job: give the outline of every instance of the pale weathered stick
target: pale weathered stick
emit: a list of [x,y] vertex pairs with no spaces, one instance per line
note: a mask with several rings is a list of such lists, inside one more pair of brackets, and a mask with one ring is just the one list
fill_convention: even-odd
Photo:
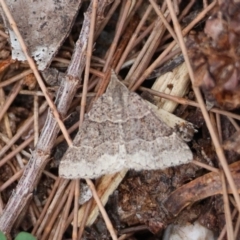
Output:
[[[86,63],[85,71],[84,76],[84,81],[83,86],[81,103],[80,112],[80,121],[79,128],[80,128],[84,120],[86,103],[88,89],[89,73],[90,69],[92,52],[94,35],[95,26],[98,0],[93,0],[92,12],[91,16],[90,27],[88,42],[87,46]],[[79,188],[80,184],[79,183],[80,179],[76,179],[75,188],[74,212],[73,226],[72,237],[73,240],[77,240],[78,238],[78,230],[77,232],[78,225],[78,219],[79,199]]]
[[[26,201],[31,195],[34,189],[37,184],[43,170],[48,162],[50,153],[56,138],[59,131],[59,127],[57,121],[50,110],[44,127],[35,150],[32,155],[21,179],[20,180],[18,185],[5,208],[3,213],[0,218],[0,230],[5,233],[9,233],[15,221],[26,205]],[[67,75],[65,79],[62,83],[58,91],[55,102],[59,114],[64,118],[77,89],[77,85],[80,84],[80,80],[85,64],[86,55],[85,55],[88,37],[89,35],[89,29],[90,19],[85,17],[81,33],[77,42],[74,53],[72,57],[71,63],[67,71]],[[105,8],[110,2],[106,0],[100,2],[97,11],[97,28],[98,28],[103,18]],[[87,17],[90,15],[93,7],[89,6]]]

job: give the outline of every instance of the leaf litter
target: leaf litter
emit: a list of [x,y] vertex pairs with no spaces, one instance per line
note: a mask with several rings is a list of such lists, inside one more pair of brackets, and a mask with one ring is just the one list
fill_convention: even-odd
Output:
[[[198,119],[198,132],[189,144],[194,154],[194,159],[214,167],[211,173],[206,174],[206,170],[193,164],[184,165],[163,170],[146,171],[136,172],[131,169],[120,185],[113,193],[107,204],[108,213],[120,235],[126,234],[133,239],[141,239],[144,235],[146,240],[151,236],[158,240],[164,229],[171,223],[183,224],[193,222],[197,219],[205,226],[213,230],[218,236],[224,227],[225,220],[222,195],[221,184],[218,174],[214,172],[219,165],[214,150],[209,139],[209,134],[203,118],[199,117],[200,112],[192,107],[187,107],[182,112],[177,108],[174,113],[179,112],[184,119]],[[33,208],[42,209],[48,198],[53,185],[53,181],[56,176],[56,166],[47,165],[45,176],[41,178],[33,204]],[[204,77],[197,83],[202,86],[206,99],[218,107],[230,109],[235,108],[235,113],[238,113],[238,102],[234,99],[221,100],[219,105],[219,97],[214,99],[213,96],[224,96],[215,94],[220,84],[214,82],[218,79],[215,75],[213,83],[207,90],[212,92],[210,97],[203,84],[208,83]],[[13,121],[18,128],[24,119],[22,114],[24,110],[24,118],[31,117],[32,108],[21,105],[19,99],[27,99],[27,95],[22,95],[21,90],[8,110],[8,121]],[[111,239],[100,215],[92,228],[87,228],[84,234],[85,239],[95,238],[100,239]],[[19,170],[18,155],[7,164],[4,164],[0,169],[5,175],[1,174],[1,182],[4,183]],[[215,12],[228,10],[220,21],[226,21],[229,25],[234,14],[233,7],[235,3],[228,1],[229,6],[224,5],[212,12],[214,17]],[[26,63],[19,63],[17,67],[7,68],[2,77],[2,81],[16,75],[16,71],[21,72],[27,69]],[[31,231],[34,225],[34,219],[38,214],[31,212],[31,218],[26,217],[19,227]],[[41,58],[42,62],[36,61],[42,69],[49,65],[62,41],[61,39],[50,58]],[[58,53],[67,49],[71,55],[73,50],[71,42],[74,37],[73,31]],[[128,56],[128,60],[134,59],[144,45],[141,41]],[[53,149],[54,156],[58,156],[53,161],[59,160],[66,148],[59,145]],[[14,189],[16,182],[6,189],[3,187],[3,200],[5,204],[10,196],[10,191]],[[216,188],[216,192],[212,192],[201,185],[207,177]],[[52,63],[51,67],[57,67],[62,73],[67,68],[66,63],[60,61]],[[115,27],[117,15],[117,11],[105,29],[105,38],[109,29]],[[197,44],[189,47],[190,57],[195,55],[190,52],[205,53]],[[228,91],[233,91],[233,96],[238,90],[238,81],[232,77],[230,81],[235,84],[235,88],[229,87]],[[229,131],[222,135],[223,140],[229,139],[236,129],[228,127]],[[239,163],[232,167],[236,173],[232,173],[238,189],[239,184],[237,171]],[[176,203],[180,203],[178,190],[183,195],[182,203],[184,208],[180,207],[173,211],[172,206],[177,206]],[[25,165],[29,155],[27,147],[20,155]],[[73,101],[69,113],[79,110],[77,101]],[[229,125],[229,121],[222,114],[221,118],[222,128]],[[239,155],[233,153],[233,148],[227,148],[231,150],[231,162],[235,162]],[[71,125],[78,121],[77,117],[70,119],[70,114],[66,120]],[[99,67],[103,66],[99,59],[95,58],[92,63]],[[201,26],[195,29],[196,36],[202,36]],[[225,88],[224,81],[228,77],[221,79],[220,93]],[[11,85],[3,88],[5,94],[10,94]],[[9,129],[5,125],[3,133],[10,138]],[[102,47],[102,52],[107,51],[108,46],[98,46],[98,40],[95,48]],[[28,97],[28,106],[33,106],[33,97]],[[191,100],[191,87],[185,95]],[[124,68],[120,73],[123,78],[128,70]],[[143,27],[142,32],[151,25],[151,15],[150,22]],[[5,44],[1,45],[4,51],[8,50],[5,39]],[[16,132],[13,125],[9,125],[12,133]],[[90,95],[87,99],[87,104],[90,104],[92,98]],[[55,95],[56,88],[51,88],[51,94]],[[70,226],[65,233],[65,237],[69,236]],[[148,80],[147,85],[151,85],[155,80]],[[195,200],[191,194],[200,196]],[[227,68],[230,73],[234,74],[234,70]],[[76,25],[81,25],[81,21],[77,20]],[[5,145],[1,136],[1,146]],[[203,36],[209,41],[212,37]],[[28,94],[36,92],[29,89]],[[90,83],[94,84],[94,78],[93,76]],[[223,50],[226,55],[229,48]],[[39,97],[38,101],[42,103],[43,99]],[[68,31],[63,33],[65,39]],[[207,197],[201,192],[206,191]],[[234,205],[231,205],[231,210],[234,210]],[[139,231],[137,227],[143,226]],[[210,66],[206,69],[213,70]],[[233,218],[233,223],[238,219]],[[53,186],[57,186],[57,180]],[[153,61],[155,56],[151,55]],[[24,141],[20,139],[19,144]],[[232,191],[227,188],[228,193]],[[193,192],[189,191],[190,186]],[[57,220],[54,226],[58,225]],[[135,14],[140,14],[137,10]],[[224,32],[228,36],[232,35]],[[12,57],[17,56],[12,53]],[[195,67],[195,61],[192,66]],[[225,69],[223,64],[221,68]],[[207,61],[210,65],[212,62]],[[26,86],[24,89],[26,94]]]

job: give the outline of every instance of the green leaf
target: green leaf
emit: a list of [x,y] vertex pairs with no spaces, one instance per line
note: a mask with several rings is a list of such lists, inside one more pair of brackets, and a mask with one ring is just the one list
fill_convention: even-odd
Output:
[[6,236],[0,231],[0,240],[7,240]]
[[25,232],[21,232],[16,236],[15,240],[36,240],[38,239],[29,233]]

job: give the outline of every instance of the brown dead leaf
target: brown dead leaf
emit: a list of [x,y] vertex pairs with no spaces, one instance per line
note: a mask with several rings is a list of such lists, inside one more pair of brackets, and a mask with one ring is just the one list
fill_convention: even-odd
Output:
[[[38,1],[29,1],[23,0],[17,1],[5,0],[18,27],[20,32],[23,37],[29,51],[37,63],[39,70],[44,70],[49,64],[64,40],[68,35],[76,15],[80,6],[81,0],[65,1],[44,0]],[[26,60],[15,34],[12,29],[10,24],[2,11],[1,10],[5,25],[9,32],[12,49],[12,58],[21,61]]]

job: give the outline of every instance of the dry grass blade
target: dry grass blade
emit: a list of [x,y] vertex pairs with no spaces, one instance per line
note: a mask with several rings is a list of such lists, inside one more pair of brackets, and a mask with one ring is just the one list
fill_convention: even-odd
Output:
[[72,238],[73,240],[77,240],[78,238],[78,213],[79,205],[79,201],[80,189],[79,191],[80,185],[80,180],[78,179],[75,180],[75,184],[74,201],[74,210],[73,225]]
[[226,182],[225,177],[223,172],[221,172],[220,175],[221,180],[222,184],[223,197],[224,205],[224,210],[226,222],[227,229],[227,233],[228,239],[234,240],[235,239],[234,234],[232,221],[229,202],[227,191]]

